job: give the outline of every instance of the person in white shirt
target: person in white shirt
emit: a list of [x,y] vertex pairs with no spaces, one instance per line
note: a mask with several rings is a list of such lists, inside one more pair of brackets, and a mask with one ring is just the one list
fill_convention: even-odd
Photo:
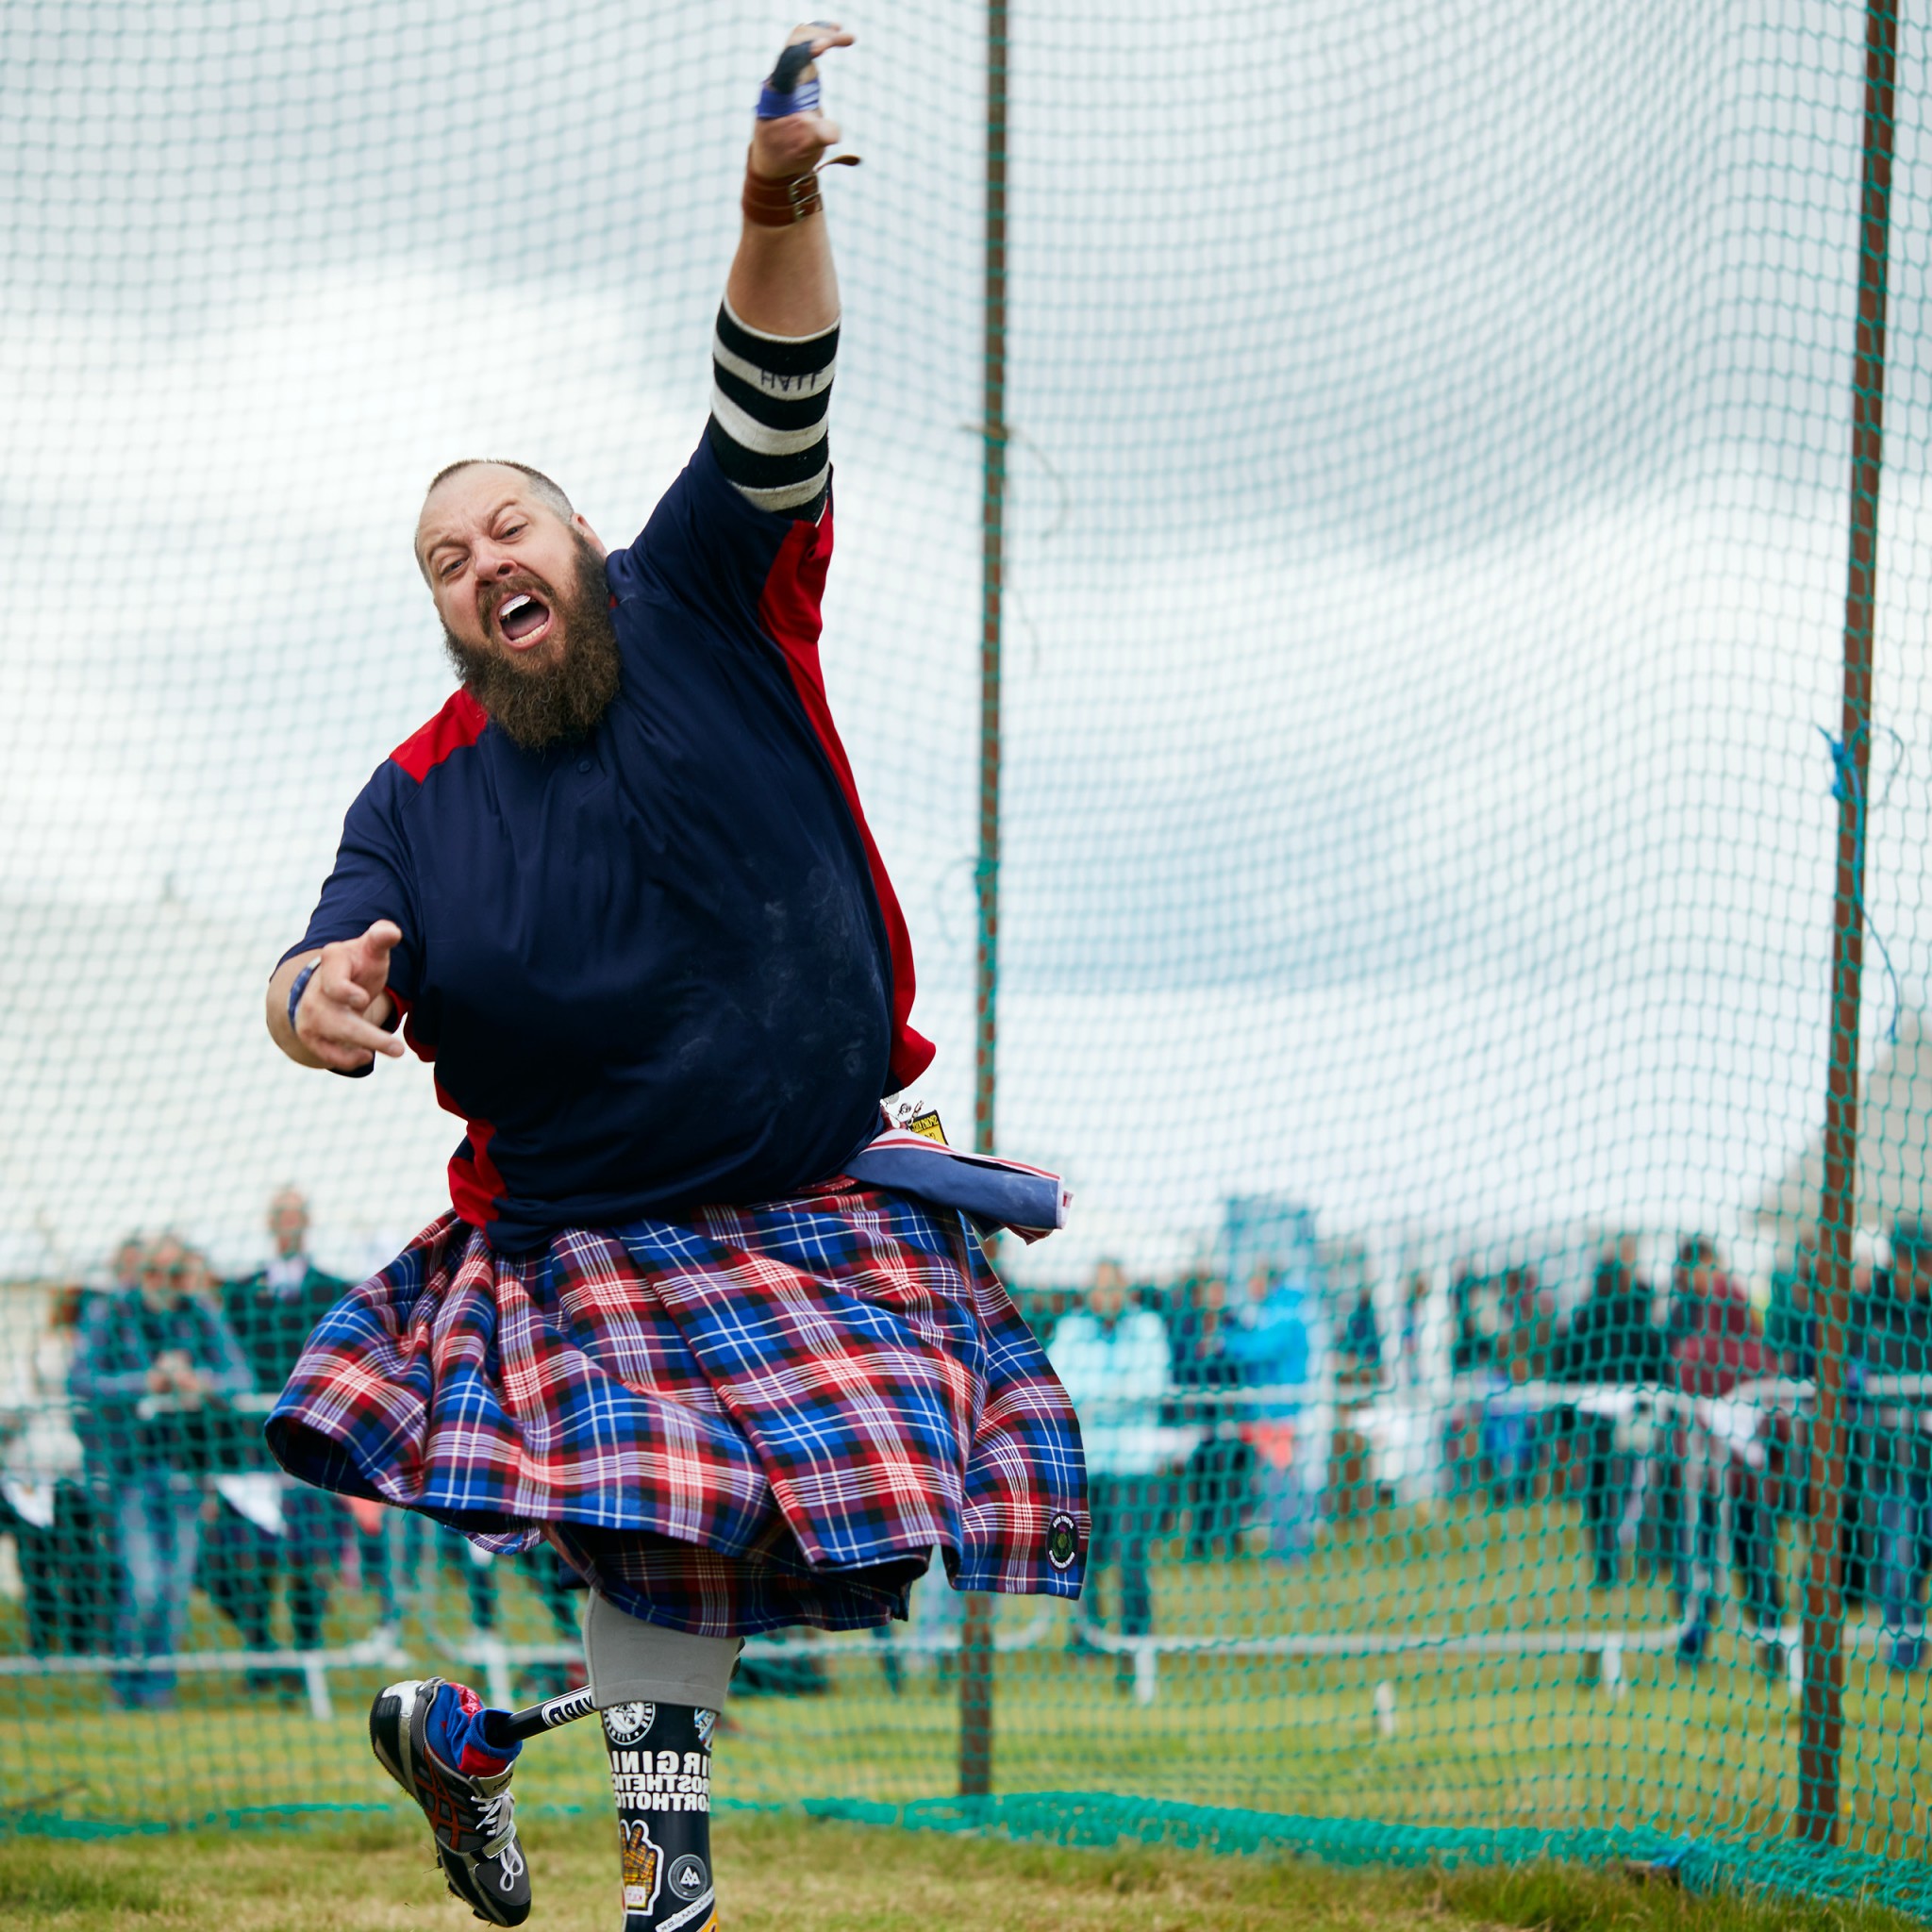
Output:
[[1159,1477],[1175,1457],[1174,1431],[1161,1423],[1161,1404],[1174,1389],[1172,1352],[1164,1322],[1153,1310],[1132,1303],[1124,1271],[1116,1260],[1099,1262],[1083,1306],[1061,1318],[1049,1343],[1048,1357],[1073,1401],[1079,1420],[1088,1473],[1091,1524],[1086,1586],[1081,1602],[1081,1625],[1090,1629],[1105,1624],[1100,1578],[1107,1564],[1117,1563],[1120,1573],[1119,1630],[1125,1638],[1152,1634],[1153,1607],[1148,1571],[1149,1547],[1159,1513]]
[[84,1291],[75,1285],[49,1291],[37,1313],[42,1322],[36,1333],[15,1333],[0,1355],[0,1534],[14,1538],[24,1595],[27,1650],[36,1655],[100,1653],[112,1642],[113,1573],[105,1529],[85,1484],[82,1444],[73,1424],[66,1393]]

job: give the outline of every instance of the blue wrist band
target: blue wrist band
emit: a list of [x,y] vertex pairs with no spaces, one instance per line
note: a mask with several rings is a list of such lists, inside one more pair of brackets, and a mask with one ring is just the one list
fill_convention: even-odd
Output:
[[297,1010],[304,993],[319,964],[319,960],[311,962],[300,970],[291,985],[288,1002],[288,1015],[291,1030],[295,1027]]
[[818,79],[797,83],[793,89],[782,91],[774,86],[775,75],[762,86],[755,116],[761,120],[783,118],[798,113],[816,112],[820,107],[821,90]]
[[[307,988],[320,963],[319,959],[302,968],[291,984],[288,1002],[288,1013],[291,1030],[295,1028],[296,1014]],[[367,1077],[374,1070],[374,1057],[368,1064],[353,1070],[330,1069],[344,1077],[357,1078]],[[401,1009],[391,997],[391,1009],[383,1030],[393,1032],[400,1023]]]

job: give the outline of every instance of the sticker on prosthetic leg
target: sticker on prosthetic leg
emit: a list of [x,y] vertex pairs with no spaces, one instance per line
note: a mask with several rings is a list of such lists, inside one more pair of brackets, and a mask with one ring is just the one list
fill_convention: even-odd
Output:
[[632,1914],[641,1915],[647,1921],[658,1900],[662,1868],[662,1852],[650,1836],[647,1821],[638,1817],[619,1817],[624,1903],[628,1925]]
[[716,1923],[708,1845],[709,1747],[716,1722],[715,1711],[671,1705],[635,1704],[613,1707],[603,1713],[620,1834],[625,1932],[709,1932]]

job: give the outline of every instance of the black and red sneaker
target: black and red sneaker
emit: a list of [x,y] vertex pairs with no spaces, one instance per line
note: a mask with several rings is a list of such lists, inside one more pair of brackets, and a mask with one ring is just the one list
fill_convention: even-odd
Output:
[[459,1754],[470,1764],[452,1763],[436,1747],[429,1725],[440,1696],[452,1705],[434,1735],[444,1737],[462,1726],[461,1688],[434,1677],[392,1683],[376,1696],[370,1712],[370,1742],[379,1764],[422,1807],[431,1825],[439,1861],[451,1891],[489,1924],[517,1927],[530,1916],[531,1891],[526,1862],[517,1839],[510,1785],[514,1763],[470,1746]]

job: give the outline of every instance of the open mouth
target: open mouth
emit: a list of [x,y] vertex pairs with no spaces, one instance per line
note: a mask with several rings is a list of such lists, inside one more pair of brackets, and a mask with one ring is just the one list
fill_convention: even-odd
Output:
[[551,626],[553,614],[549,607],[540,598],[526,592],[516,592],[505,599],[497,608],[496,622],[505,641],[514,648],[527,648],[546,635]]

